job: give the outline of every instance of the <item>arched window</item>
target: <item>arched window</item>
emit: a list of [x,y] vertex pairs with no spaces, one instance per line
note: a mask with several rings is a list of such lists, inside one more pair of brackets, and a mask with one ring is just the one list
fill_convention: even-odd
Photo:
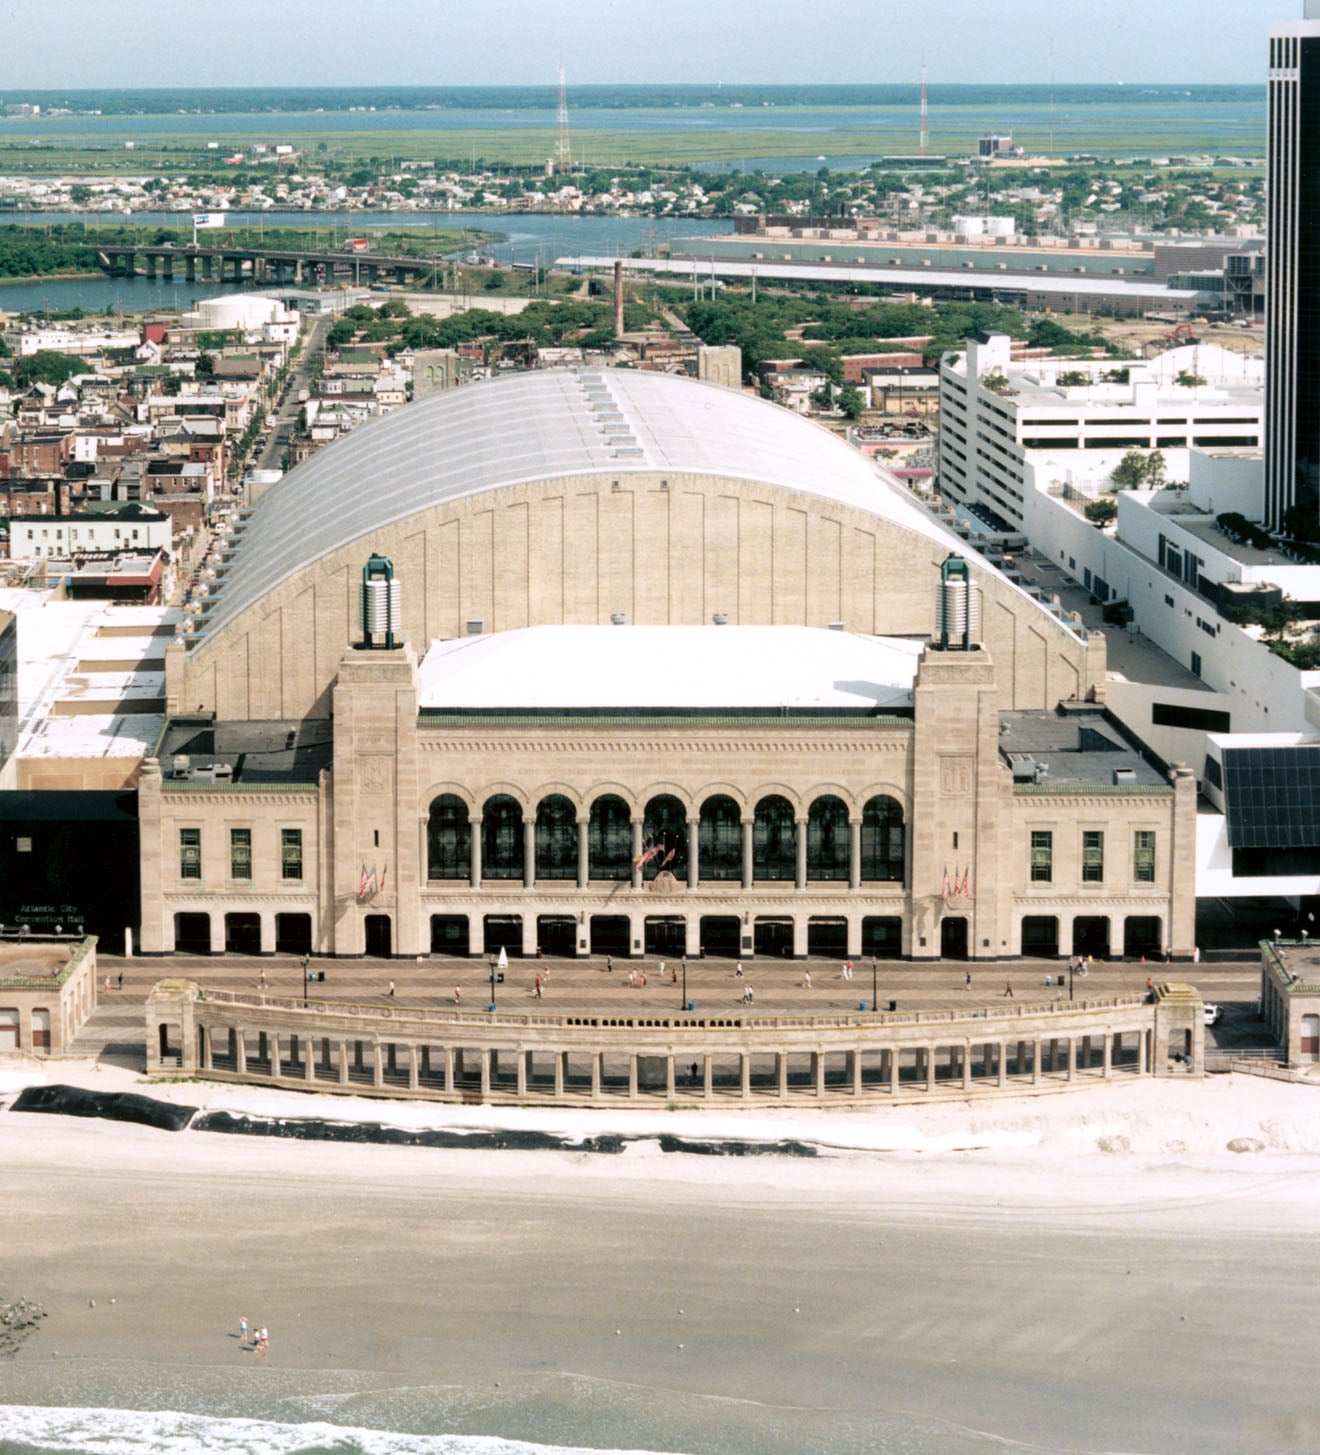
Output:
[[740,881],[742,872],[742,835],[741,812],[736,800],[724,795],[715,795],[703,802],[700,813],[699,848],[699,878],[704,881]]
[[578,831],[575,805],[563,795],[549,795],[538,804],[535,833],[536,875],[537,880],[571,880],[577,877]]
[[807,880],[812,881],[847,881],[849,877],[850,837],[847,808],[843,801],[833,795],[824,795],[814,800],[810,807],[807,828]]
[[652,879],[663,870],[678,876],[686,876],[688,858],[686,809],[680,800],[671,795],[658,795],[647,803],[643,817],[642,871],[644,879]]
[[593,880],[628,880],[631,876],[632,839],[630,809],[623,799],[614,795],[604,795],[594,801],[591,807],[588,832],[589,877]]
[[755,880],[794,880],[796,876],[796,858],[794,812],[793,807],[785,798],[771,794],[756,804],[753,834],[753,876]]
[[861,880],[866,881],[902,881],[904,877],[905,837],[902,808],[897,801],[885,794],[870,798],[864,807],[861,830]]
[[462,799],[452,794],[443,794],[434,799],[430,805],[427,832],[427,879],[432,880],[463,880],[469,877],[471,870],[471,832],[468,807]]
[[522,805],[510,795],[496,795],[486,801],[483,810],[482,835],[482,877],[488,879],[521,880],[524,875],[524,827]]

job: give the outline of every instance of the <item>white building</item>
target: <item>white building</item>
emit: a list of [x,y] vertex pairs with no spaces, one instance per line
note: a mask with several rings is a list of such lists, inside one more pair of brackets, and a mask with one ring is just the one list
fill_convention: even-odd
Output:
[[1029,492],[1059,481],[1090,496],[1108,492],[1111,471],[1129,448],[1162,450],[1170,480],[1186,480],[1189,449],[1261,446],[1263,362],[1214,346],[1184,346],[1152,360],[1011,360],[1009,336],[995,333],[967,340],[965,352],[946,355],[940,366],[940,482],[945,498],[1014,529],[1026,529]]
[[62,516],[12,516],[9,523],[9,555],[13,560],[50,559],[66,560],[82,554],[121,551],[127,549],[151,553],[157,550],[172,551],[172,521],[170,515],[132,502],[120,509],[103,512],[79,512]]

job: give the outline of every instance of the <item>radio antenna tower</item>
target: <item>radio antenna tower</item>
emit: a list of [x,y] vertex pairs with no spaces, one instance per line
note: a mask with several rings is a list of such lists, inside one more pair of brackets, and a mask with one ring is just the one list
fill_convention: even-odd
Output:
[[555,171],[564,175],[572,171],[569,130],[565,68],[561,62],[559,69],[559,93],[557,121],[558,133],[555,167]]
[[929,149],[928,104],[926,70],[926,64],[923,50],[921,60],[920,126],[919,133],[919,153],[920,157],[927,157]]

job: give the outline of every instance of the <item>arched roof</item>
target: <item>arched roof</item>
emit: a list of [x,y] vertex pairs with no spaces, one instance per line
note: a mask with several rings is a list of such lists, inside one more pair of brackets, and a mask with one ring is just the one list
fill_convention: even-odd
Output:
[[210,636],[273,588],[360,536],[448,502],[513,485],[583,474],[620,475],[671,471],[765,482],[868,511],[965,554],[966,546],[924,512],[886,472],[827,430],[763,400],[673,375],[618,369],[531,371],[435,394],[363,426],[298,467],[258,500],[196,638]]

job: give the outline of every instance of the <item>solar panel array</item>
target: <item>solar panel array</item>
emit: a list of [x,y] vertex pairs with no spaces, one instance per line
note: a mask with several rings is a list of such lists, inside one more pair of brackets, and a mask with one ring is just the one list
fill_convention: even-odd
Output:
[[1320,847],[1320,745],[1274,748],[1260,747],[1224,749],[1223,755],[1224,787],[1229,845],[1233,848]]

